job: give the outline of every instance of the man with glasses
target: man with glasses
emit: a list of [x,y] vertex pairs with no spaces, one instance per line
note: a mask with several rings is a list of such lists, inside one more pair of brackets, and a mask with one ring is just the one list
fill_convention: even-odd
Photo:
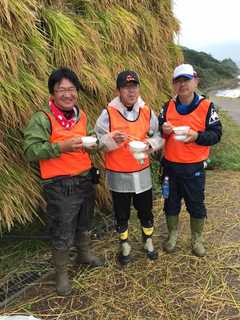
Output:
[[83,143],[81,137],[87,135],[87,121],[86,114],[81,110],[77,104],[80,83],[75,73],[71,70],[67,68],[61,68],[54,71],[50,76],[48,82],[48,86],[50,97],[46,110],[35,113],[24,131],[24,154],[29,161],[37,161],[39,165],[44,194],[47,204],[47,208],[49,227],[51,237],[53,257],[56,270],[56,287],[58,294],[65,296],[71,293],[71,286],[69,281],[67,269],[69,249],[75,241],[78,251],[77,263],[89,264],[92,266],[99,266],[104,263],[92,253],[90,249],[89,229],[93,215],[95,198],[95,191],[92,181],[91,172],[92,164],[87,149],[83,148]]
[[133,71],[124,71],[118,74],[116,83],[118,96],[113,99],[102,113],[96,123],[95,130],[101,143],[104,147],[105,157],[105,165],[107,172],[107,178],[110,189],[112,193],[113,207],[116,224],[116,229],[119,234],[120,244],[120,251],[118,257],[120,264],[127,264],[130,260],[130,255],[131,247],[128,238],[128,222],[130,215],[131,200],[137,212],[141,225],[144,246],[148,258],[152,260],[157,259],[157,253],[154,249],[152,240],[153,228],[152,199],[152,185],[149,158],[147,154],[145,159],[140,161],[136,160],[129,148],[129,143],[132,139],[145,142],[148,149],[154,151],[161,147],[161,139],[158,133],[158,123],[157,118],[152,110],[148,107],[140,96],[140,82],[137,73]]

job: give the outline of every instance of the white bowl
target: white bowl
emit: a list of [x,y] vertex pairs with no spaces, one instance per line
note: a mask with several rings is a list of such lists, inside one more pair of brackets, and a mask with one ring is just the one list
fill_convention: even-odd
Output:
[[91,147],[96,145],[97,139],[96,137],[92,136],[83,136],[82,138],[81,136],[82,143],[83,141],[83,146],[86,147]]
[[138,160],[142,160],[146,158],[146,154],[143,152],[135,152],[137,153],[133,153],[135,159]]
[[137,153],[145,151],[147,145],[144,142],[135,140],[130,142],[129,143],[129,144],[131,151],[135,153],[135,152]]
[[179,126],[177,127],[173,127],[173,130],[176,135],[183,135],[187,133],[189,131],[190,127],[188,126]]
[[180,141],[184,141],[187,137],[187,135],[179,135],[175,134],[174,137],[175,140]]

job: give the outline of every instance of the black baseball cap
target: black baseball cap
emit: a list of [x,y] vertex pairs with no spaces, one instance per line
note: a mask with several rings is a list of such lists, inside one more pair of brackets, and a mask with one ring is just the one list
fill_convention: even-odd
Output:
[[127,71],[123,71],[118,74],[116,82],[116,85],[118,89],[122,87],[126,86],[127,83],[133,82],[137,84],[140,84],[140,82],[138,74],[134,71],[126,70]]

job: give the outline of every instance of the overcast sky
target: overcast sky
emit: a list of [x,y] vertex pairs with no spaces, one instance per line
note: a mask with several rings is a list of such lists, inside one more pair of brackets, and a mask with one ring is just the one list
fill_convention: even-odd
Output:
[[194,49],[199,50],[203,49],[211,45],[219,44],[229,42],[240,42],[240,0],[173,0],[175,15],[181,23],[181,29],[179,39],[181,45]]

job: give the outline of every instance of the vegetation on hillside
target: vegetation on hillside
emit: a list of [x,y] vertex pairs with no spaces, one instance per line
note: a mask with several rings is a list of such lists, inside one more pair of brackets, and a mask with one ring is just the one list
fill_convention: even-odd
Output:
[[[181,51],[173,42],[174,33],[178,32],[178,24],[173,15],[170,0],[99,0],[95,1],[83,0],[21,0],[5,0],[0,2],[0,59],[1,63],[0,78],[1,82],[0,89],[0,201],[1,214],[0,228],[10,230],[15,222],[24,223],[31,220],[32,215],[41,203],[41,198],[37,179],[29,165],[25,162],[22,152],[22,130],[33,112],[42,108],[43,103],[48,97],[46,86],[48,76],[52,69],[61,66],[68,66],[76,71],[82,83],[83,88],[79,95],[81,107],[86,111],[92,125],[103,108],[112,97],[115,87],[114,79],[119,71],[128,68],[134,69],[141,75],[143,96],[152,107],[158,109],[171,91],[171,76],[172,70],[176,64],[182,61]],[[98,190],[98,204],[105,203],[108,197],[103,183]],[[99,155],[95,160],[99,164],[101,160]]]
[[185,62],[193,65],[200,78],[200,89],[206,89],[214,85],[220,84],[225,80],[234,79],[239,72],[238,67],[236,63],[230,59],[225,59],[220,61],[212,57],[211,55],[204,52],[200,52],[184,47],[182,47]]

